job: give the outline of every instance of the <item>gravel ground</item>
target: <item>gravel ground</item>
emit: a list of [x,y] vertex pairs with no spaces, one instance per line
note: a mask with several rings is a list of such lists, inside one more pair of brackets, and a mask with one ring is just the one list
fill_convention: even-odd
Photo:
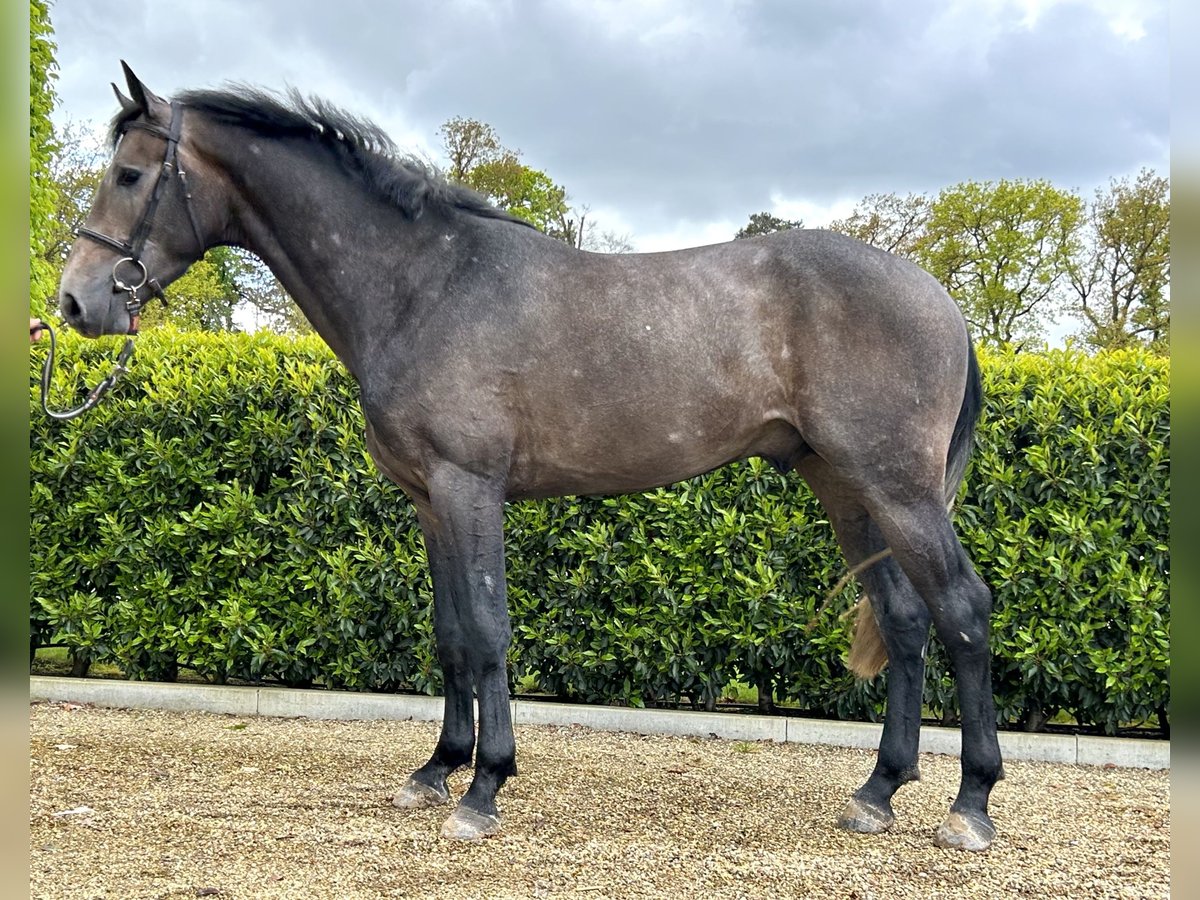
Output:
[[[434,723],[285,720],[137,710],[110,710],[58,703],[31,705],[30,896],[37,898],[263,898],[816,897],[851,898],[1168,897],[1170,869],[1169,772],[1006,762],[1008,778],[995,789],[990,810],[1000,833],[990,852],[977,854],[938,850],[932,840],[958,785],[957,758],[923,754],[923,781],[904,787],[896,797],[897,825],[885,836],[850,835],[832,827],[839,810],[873,766],[873,753],[839,748],[603,733],[577,727],[518,727],[519,775],[499,795],[504,825],[500,834],[477,844],[450,843],[436,836],[449,807],[405,812],[390,806],[390,795],[429,754],[438,734]],[[464,792],[470,773],[452,778],[454,797]]]

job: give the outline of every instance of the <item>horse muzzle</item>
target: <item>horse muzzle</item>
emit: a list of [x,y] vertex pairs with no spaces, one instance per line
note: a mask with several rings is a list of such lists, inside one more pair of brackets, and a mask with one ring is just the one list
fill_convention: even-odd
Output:
[[74,294],[68,291],[63,291],[60,297],[60,311],[64,320],[71,328],[88,337],[98,337],[102,333],[99,327],[99,323],[90,322],[85,310]]
[[130,313],[122,301],[124,294],[113,292],[108,303],[91,307],[85,306],[72,291],[63,290],[60,296],[59,308],[64,320],[68,326],[89,339],[114,334],[137,334],[140,317],[137,313]]

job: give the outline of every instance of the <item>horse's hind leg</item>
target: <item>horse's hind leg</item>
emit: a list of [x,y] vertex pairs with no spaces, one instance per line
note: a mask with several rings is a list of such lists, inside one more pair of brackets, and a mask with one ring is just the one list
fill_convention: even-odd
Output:
[[[839,818],[839,826],[856,832],[877,833],[889,828],[895,820],[890,799],[901,785],[919,778],[918,757],[926,647],[931,622],[928,609],[894,558],[886,558],[858,574],[874,616],[888,656],[887,697],[883,731],[874,770],[867,782],[853,795]],[[847,561],[853,566],[887,547],[879,530],[862,505],[844,485],[838,484],[822,460],[813,458],[799,469],[817,494],[831,520]]]
[[[887,697],[883,730],[875,767],[868,781],[854,794],[839,818],[839,825],[849,830],[873,833],[889,828],[894,820],[891,798],[901,785],[919,779],[918,753],[925,665],[925,650],[929,635],[930,616],[927,608],[895,560],[888,557],[859,575],[871,608],[865,614],[874,616],[888,656]],[[861,551],[847,557],[852,562],[866,558],[885,547],[877,527],[867,519],[862,530],[866,539],[858,545]]]
[[936,838],[940,846],[974,850],[987,849],[996,833],[986,808],[993,785],[1003,776],[990,674],[989,624],[992,602],[990,591],[980,580],[952,528],[943,498],[935,493],[918,501],[910,494],[898,497],[875,492],[867,501],[871,513],[896,560],[929,609],[936,632],[946,648],[955,672],[962,722],[961,784],[959,792]]

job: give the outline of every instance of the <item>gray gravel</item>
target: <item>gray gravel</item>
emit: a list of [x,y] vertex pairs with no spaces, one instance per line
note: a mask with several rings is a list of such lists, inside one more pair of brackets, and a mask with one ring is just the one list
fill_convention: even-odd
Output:
[[[828,897],[849,898],[1168,897],[1170,868],[1169,772],[1009,762],[990,806],[1000,834],[990,852],[975,855],[936,849],[932,838],[958,786],[957,758],[923,754],[923,781],[903,788],[896,798],[897,826],[885,836],[840,833],[832,824],[847,797],[870,773],[873,753],[838,748],[602,733],[578,727],[518,727],[518,775],[500,793],[504,830],[479,844],[448,843],[436,837],[449,808],[405,812],[390,806],[390,795],[433,748],[438,727],[422,722],[330,722],[94,708],[59,703],[31,705],[30,895],[37,898],[247,898]],[[465,771],[452,779],[452,794],[459,797],[470,779]]]

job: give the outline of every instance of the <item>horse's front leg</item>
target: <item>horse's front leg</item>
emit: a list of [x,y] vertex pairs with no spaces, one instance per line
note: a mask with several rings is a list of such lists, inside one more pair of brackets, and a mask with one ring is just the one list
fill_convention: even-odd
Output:
[[434,602],[434,628],[438,658],[443,672],[445,704],[441,735],[429,761],[412,774],[393,799],[394,805],[404,808],[429,807],[449,802],[448,776],[457,769],[471,764],[475,743],[472,677],[463,626],[454,600],[447,553],[440,541],[430,511],[418,505],[418,516],[422,529],[433,584]]
[[412,776],[417,783],[444,788],[444,774],[469,760],[472,716],[470,686],[474,685],[479,707],[479,729],[475,752],[475,773],[470,787],[442,829],[443,837],[473,840],[498,831],[500,823],[495,797],[507,778],[516,773],[514,736],[511,723],[507,674],[507,650],[512,635],[506,601],[503,532],[503,488],[497,481],[444,464],[431,473],[428,484],[429,508],[423,515],[428,545],[438,561],[431,560],[435,589],[436,621],[439,658],[446,669],[446,713],[442,738],[431,762]]

